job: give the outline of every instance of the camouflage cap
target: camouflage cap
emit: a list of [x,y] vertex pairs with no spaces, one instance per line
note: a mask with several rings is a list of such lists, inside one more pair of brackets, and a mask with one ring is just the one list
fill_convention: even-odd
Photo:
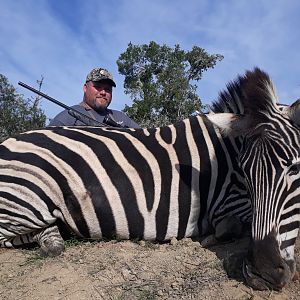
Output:
[[116,85],[113,79],[113,77],[106,69],[102,68],[94,68],[94,69],[90,71],[86,78],[86,82],[90,81],[94,81],[109,80],[112,85],[112,86],[116,87]]

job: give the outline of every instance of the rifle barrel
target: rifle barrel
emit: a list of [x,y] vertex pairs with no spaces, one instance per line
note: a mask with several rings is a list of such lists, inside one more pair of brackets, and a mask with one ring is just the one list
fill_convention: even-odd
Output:
[[20,81],[19,80],[18,84],[23,87],[33,92],[46,99],[47,99],[52,102],[68,110],[72,108],[59,101],[47,95],[24,83]]

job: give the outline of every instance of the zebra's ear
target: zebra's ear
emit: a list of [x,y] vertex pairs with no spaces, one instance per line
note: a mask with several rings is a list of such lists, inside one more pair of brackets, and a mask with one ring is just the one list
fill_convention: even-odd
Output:
[[291,106],[288,106],[281,112],[288,117],[291,121],[299,126],[300,126],[300,98],[294,102]]

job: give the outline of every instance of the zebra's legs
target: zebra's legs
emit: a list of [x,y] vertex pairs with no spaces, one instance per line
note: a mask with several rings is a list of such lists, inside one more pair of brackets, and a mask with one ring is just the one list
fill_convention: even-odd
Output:
[[60,234],[60,233],[57,226],[56,225],[52,225],[52,226],[47,227],[35,233],[33,233],[33,241],[37,242],[40,246],[40,252],[42,256],[48,256],[52,257],[60,255],[64,250],[64,241]]
[[233,215],[232,216],[228,216],[226,217],[216,225],[215,232],[215,233],[206,237],[201,241],[201,245],[204,247],[209,247],[219,243],[220,242],[226,242],[231,241],[231,240],[240,238],[245,232],[245,227],[243,223],[242,223],[240,219]]
[[229,241],[233,239],[237,239],[241,237],[243,233],[244,229],[244,227],[241,221],[238,217],[237,217],[233,215],[225,217],[221,222],[220,222],[216,225],[215,234],[216,239],[221,242],[225,241]]

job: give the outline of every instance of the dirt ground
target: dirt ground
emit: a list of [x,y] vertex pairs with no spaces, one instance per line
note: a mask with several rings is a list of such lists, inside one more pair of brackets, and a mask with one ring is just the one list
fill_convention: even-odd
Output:
[[[244,285],[241,274],[241,258],[247,247],[247,239],[229,244],[219,245],[210,249],[205,249],[197,242],[187,239],[179,241],[175,240],[165,244],[157,244],[141,241],[116,241],[80,242],[73,240],[66,242],[66,250],[63,255],[55,258],[41,258],[34,249],[29,250],[19,249],[0,249],[0,299],[4,300],[27,299],[122,299],[274,299],[300,299],[300,282],[291,282],[282,292],[267,291],[261,292],[253,290]],[[300,257],[300,248],[297,244],[297,256]],[[230,276],[225,271],[225,266]]]

